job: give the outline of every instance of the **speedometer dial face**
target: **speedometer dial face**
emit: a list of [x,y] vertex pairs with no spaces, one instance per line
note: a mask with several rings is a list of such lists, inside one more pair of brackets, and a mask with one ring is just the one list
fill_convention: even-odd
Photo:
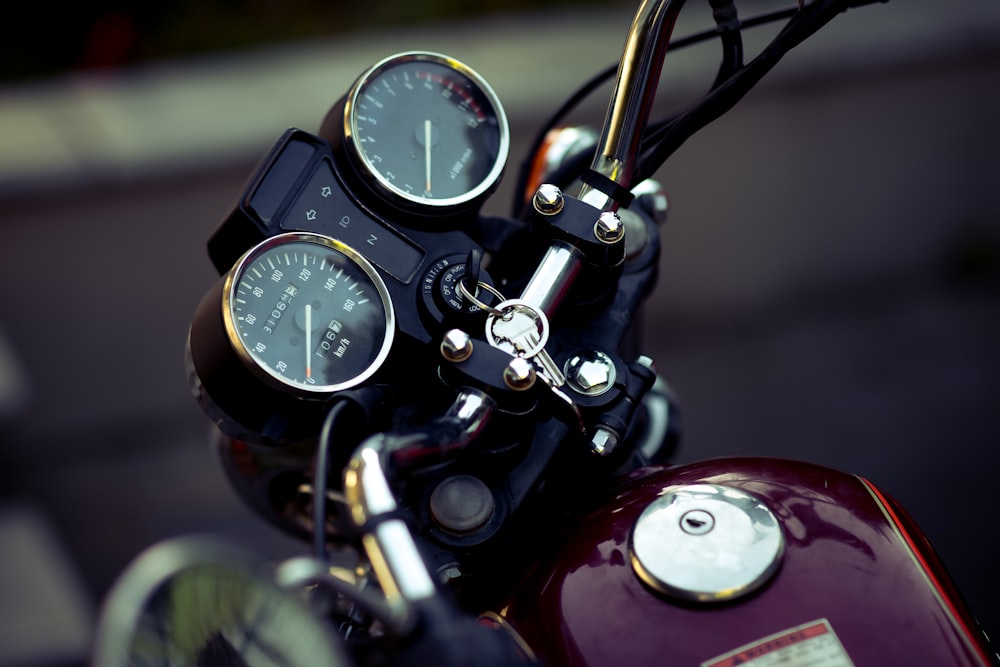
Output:
[[384,282],[368,261],[348,246],[325,236],[307,233],[292,233],[272,237],[250,250],[229,274],[224,289],[223,315],[228,336],[237,353],[250,368],[280,387],[303,392],[331,392],[355,386],[374,374],[388,354],[394,331],[394,314]]
[[348,148],[362,173],[378,192],[396,203],[437,208],[467,204],[492,191],[500,179],[509,151],[509,136],[506,118],[497,97],[481,77],[463,64],[441,55],[428,53],[405,53],[382,61],[362,76],[349,93],[345,109],[344,130]]

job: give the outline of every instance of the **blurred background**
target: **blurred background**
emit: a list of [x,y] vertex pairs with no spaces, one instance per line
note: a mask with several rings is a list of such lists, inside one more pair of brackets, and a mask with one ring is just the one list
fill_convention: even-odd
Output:
[[[313,130],[364,67],[406,48],[441,51],[465,61],[489,80],[506,106],[513,132],[512,169],[543,119],[590,75],[618,58],[635,5],[625,2],[364,2],[229,2],[79,3],[56,10],[39,3],[17,3],[0,50],[0,667],[83,665],[99,602],[117,575],[145,547],[169,536],[199,532],[226,534],[276,558],[301,548],[251,514],[231,492],[210,452],[207,421],[191,397],[184,374],[183,346],[193,308],[216,278],[203,246],[257,160],[287,126]],[[648,352],[680,397],[686,434],[678,462],[734,453],[799,457],[861,474],[899,499],[923,527],[987,630],[1000,636],[1000,577],[994,545],[1000,519],[996,482],[1000,466],[1000,8],[994,0],[896,0],[848,12],[795,51],[732,112],[689,141],[658,175],[671,196],[659,287],[647,316]],[[718,62],[717,45],[708,44],[672,54],[664,69],[658,113],[679,107],[708,87]],[[707,11],[690,1],[674,34],[680,36],[712,26]],[[598,94],[574,120],[599,124],[607,97]],[[488,208],[503,214],[512,195],[505,184]],[[757,0],[738,3],[743,17],[776,5]],[[764,30],[748,34],[748,53],[770,34]]]

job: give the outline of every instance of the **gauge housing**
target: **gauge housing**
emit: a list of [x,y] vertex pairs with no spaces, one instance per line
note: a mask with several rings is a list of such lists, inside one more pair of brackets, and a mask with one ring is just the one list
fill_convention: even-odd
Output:
[[426,215],[446,215],[480,206],[499,184],[507,162],[510,146],[509,126],[500,100],[486,81],[467,65],[447,56],[429,52],[408,52],[391,56],[375,64],[358,78],[337,110],[341,112],[340,128],[327,127],[322,134],[344,148],[350,173],[383,202],[395,208]]
[[[379,368],[389,354],[395,332],[395,314],[386,285],[377,271],[360,253],[336,239],[307,232],[279,234],[258,244],[244,255],[225,279],[222,302],[223,321],[231,346],[243,363],[264,381],[297,394],[326,394],[354,387],[369,379]],[[277,357],[271,354],[264,342],[264,337],[282,347]],[[339,299],[337,315],[330,314],[331,300]],[[250,309],[249,302],[264,302],[263,313],[261,308]],[[292,332],[277,336],[279,327]],[[313,313],[307,327],[304,313]],[[309,359],[318,365],[306,368]],[[299,349],[305,350],[305,363]],[[304,298],[312,301],[302,306]],[[298,353],[298,360],[288,358]]]
[[[324,408],[330,398],[338,392],[372,381],[385,364],[396,337],[396,315],[384,283],[370,263],[348,247],[322,235],[305,232],[293,232],[270,237],[250,249],[230,272],[221,277],[202,299],[195,311],[188,337],[185,355],[189,385],[203,410],[221,431],[232,438],[269,445],[289,445],[314,438],[325,413]],[[349,332],[355,342],[350,346],[357,356],[335,372],[340,374],[332,381],[322,382],[318,371],[316,384],[296,380],[292,369],[281,373],[270,359],[249,353],[256,343],[243,343],[245,330],[234,316],[233,303],[238,293],[235,289],[245,272],[269,252],[303,242],[321,248],[351,268],[349,283],[355,283],[362,275],[378,312],[379,327],[368,332],[366,320],[343,324],[342,333]],[[319,335],[306,347],[300,320],[294,323],[283,321],[281,334],[289,348],[302,351],[295,360],[304,360],[306,351],[322,344],[323,338]],[[317,298],[303,291],[301,302],[292,301],[286,311],[288,320],[297,317],[304,300]],[[277,292],[264,291],[260,298],[276,304],[286,284],[283,280]],[[318,332],[328,325],[328,318],[316,321]],[[317,270],[325,285],[327,276]],[[289,337],[299,337],[297,342],[290,342]],[[262,279],[271,282],[269,274]]]

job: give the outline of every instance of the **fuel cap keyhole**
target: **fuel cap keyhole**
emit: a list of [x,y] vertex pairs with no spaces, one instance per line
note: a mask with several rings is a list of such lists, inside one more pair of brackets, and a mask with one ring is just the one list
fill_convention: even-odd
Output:
[[714,518],[709,512],[699,509],[695,509],[687,512],[681,517],[680,522],[681,529],[685,532],[691,535],[703,535],[708,533],[714,528],[715,522]]

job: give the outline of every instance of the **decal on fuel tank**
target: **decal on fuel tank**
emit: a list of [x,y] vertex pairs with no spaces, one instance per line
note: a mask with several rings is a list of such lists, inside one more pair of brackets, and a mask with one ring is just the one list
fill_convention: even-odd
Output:
[[726,654],[701,663],[701,667],[778,667],[855,667],[850,659],[828,621],[824,618],[782,631],[740,647]]

